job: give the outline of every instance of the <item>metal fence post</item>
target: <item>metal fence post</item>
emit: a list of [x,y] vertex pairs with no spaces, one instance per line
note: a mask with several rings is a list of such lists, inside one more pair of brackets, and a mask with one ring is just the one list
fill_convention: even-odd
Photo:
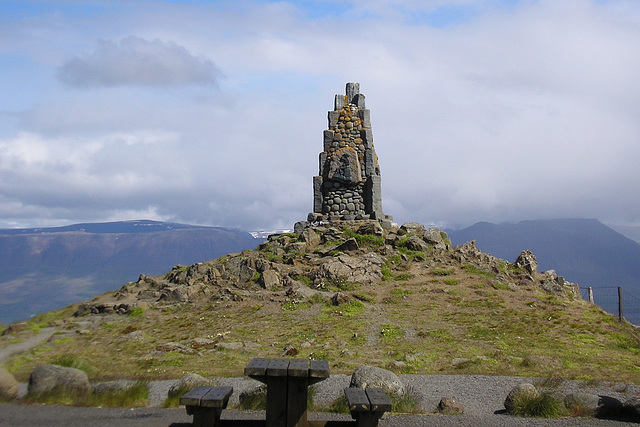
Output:
[[619,320],[622,321],[624,320],[623,315],[622,296],[622,287],[618,286],[618,306],[619,316]]

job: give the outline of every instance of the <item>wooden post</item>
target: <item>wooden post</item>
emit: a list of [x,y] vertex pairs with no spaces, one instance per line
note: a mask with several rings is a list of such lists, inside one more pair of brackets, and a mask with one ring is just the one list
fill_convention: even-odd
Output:
[[593,288],[592,287],[588,287],[588,299],[590,303],[594,303],[593,290]]
[[622,297],[622,287],[618,286],[618,306],[619,316],[619,320],[622,321],[624,320],[623,316]]

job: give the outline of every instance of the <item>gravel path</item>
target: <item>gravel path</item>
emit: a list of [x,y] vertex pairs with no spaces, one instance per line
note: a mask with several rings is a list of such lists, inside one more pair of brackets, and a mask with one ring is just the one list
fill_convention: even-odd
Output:
[[[504,400],[508,392],[519,383],[530,382],[540,386],[543,380],[534,378],[475,375],[400,375],[402,379],[416,399],[426,415],[386,415],[380,422],[381,427],[441,426],[445,427],[464,426],[490,427],[511,426],[637,426],[638,424],[617,421],[582,418],[571,418],[550,420],[513,417],[502,414]],[[159,408],[174,380],[150,382],[150,407],[135,409],[107,408],[81,408],[45,405],[0,404],[0,426],[25,426],[78,426],[82,425],[103,426],[123,425],[138,426],[190,426],[191,418],[184,409],[163,409]],[[611,396],[623,401],[632,396],[640,396],[640,386],[617,383],[588,383],[576,381],[545,382],[551,388],[560,392],[580,391]],[[315,385],[314,403],[319,406],[328,406],[343,393],[343,389],[349,385],[350,376],[337,374]],[[220,385],[230,385],[234,387],[234,392],[230,400],[230,405],[236,404],[241,391],[260,385],[257,381],[245,378],[217,378],[216,383]],[[433,414],[437,405],[442,397],[451,397],[461,403],[466,413],[460,416],[446,416]],[[264,419],[264,412],[227,410],[222,417],[229,419]],[[310,419],[326,419],[349,420],[351,416],[340,414],[317,413],[310,415]],[[26,384],[21,384],[21,393],[26,393]]]
[[41,330],[41,332],[19,343],[11,344],[1,349],[0,350],[0,362],[12,355],[29,351],[36,346],[42,342],[48,340],[58,329],[54,327],[49,327]]

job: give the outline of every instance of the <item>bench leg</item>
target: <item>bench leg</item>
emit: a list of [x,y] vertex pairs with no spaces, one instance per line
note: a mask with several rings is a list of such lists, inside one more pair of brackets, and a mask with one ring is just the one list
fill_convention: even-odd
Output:
[[286,427],[287,409],[287,376],[281,377],[269,377],[267,381],[267,394],[266,427]]
[[192,411],[194,417],[193,420],[193,427],[205,427],[220,426],[220,419],[222,408],[214,408],[192,407],[191,411]]
[[374,427],[378,426],[378,422],[384,413],[365,411],[357,412],[355,417],[356,423],[355,421],[356,427]]
[[307,425],[307,403],[309,382],[307,377],[301,378],[289,376],[288,379],[287,402],[287,427],[302,427]]

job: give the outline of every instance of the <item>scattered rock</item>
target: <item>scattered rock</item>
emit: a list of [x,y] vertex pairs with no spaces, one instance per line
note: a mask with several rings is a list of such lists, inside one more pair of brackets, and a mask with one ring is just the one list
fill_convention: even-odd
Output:
[[335,250],[343,252],[355,251],[359,248],[358,244],[355,238],[349,238],[344,242],[336,247]]
[[331,301],[332,305],[337,306],[341,305],[346,303],[352,299],[349,295],[342,293],[336,293],[331,297]]
[[198,354],[198,352],[193,349],[178,343],[172,342],[162,344],[158,345],[156,349],[162,352],[176,352],[184,354]]
[[224,343],[219,343],[215,344],[214,348],[216,349],[235,350],[239,350],[244,348],[244,344],[241,342],[232,342],[226,343],[222,342]]
[[203,349],[212,348],[216,345],[216,341],[210,339],[204,338],[194,338],[190,340],[189,340],[187,344],[190,347],[196,350]]
[[324,296],[324,293],[315,290],[303,285],[302,282],[294,282],[298,284],[291,287],[291,288],[287,289],[286,294],[289,298],[296,299],[304,300],[312,297],[319,294]]
[[87,374],[79,369],[72,368],[49,364],[45,364],[37,367],[30,375],[28,387],[28,393],[36,395],[56,389],[64,390],[69,392],[86,393],[90,390],[90,386]]
[[390,368],[396,370],[403,370],[407,368],[407,364],[405,362],[401,361],[392,361],[390,364]]
[[184,376],[171,385],[168,391],[168,397],[174,397],[189,390],[193,389],[200,386],[213,386],[213,381],[206,378],[198,374],[191,373]]
[[300,352],[295,347],[288,345],[284,348],[283,356],[295,356]]
[[471,361],[471,359],[465,358],[453,358],[450,365],[455,366],[461,365],[467,363]]
[[514,408],[513,407],[513,401],[524,396],[537,397],[539,393],[535,386],[529,383],[521,383],[512,389],[508,394],[505,400],[504,405],[507,412],[511,412]]
[[454,399],[447,397],[443,397],[440,401],[438,405],[438,412],[442,414],[449,415],[458,415],[464,413],[464,409],[462,405]]
[[14,399],[17,397],[19,389],[18,383],[12,374],[0,367],[0,401],[9,401]]
[[136,330],[126,334],[122,336],[123,339],[128,340],[133,340],[140,341],[144,340],[145,336],[144,332],[140,330]]
[[361,225],[357,230],[357,234],[368,235],[383,236],[384,232],[381,224],[377,221],[369,221]]
[[350,383],[350,387],[357,387],[361,388],[374,387],[382,388],[387,393],[401,396],[405,394],[406,390],[405,386],[397,375],[390,371],[378,367],[360,366],[353,372]]

